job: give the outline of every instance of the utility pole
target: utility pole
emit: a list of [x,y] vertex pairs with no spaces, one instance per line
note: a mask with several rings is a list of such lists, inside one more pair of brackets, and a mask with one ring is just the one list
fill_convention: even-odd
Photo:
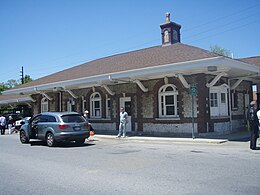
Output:
[[20,71],[21,75],[20,74],[21,77],[21,81],[23,85],[24,83],[24,72],[23,67],[22,65],[22,70]]

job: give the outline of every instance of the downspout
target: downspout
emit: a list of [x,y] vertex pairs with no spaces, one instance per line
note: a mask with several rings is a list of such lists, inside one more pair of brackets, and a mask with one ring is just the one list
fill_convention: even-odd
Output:
[[231,97],[231,92],[230,83],[230,79],[228,79],[229,93],[229,99],[228,97],[229,101],[229,106],[230,120],[230,129],[232,133],[233,131],[233,127],[232,116],[232,112]]
[[59,111],[62,112],[62,92],[59,92]]

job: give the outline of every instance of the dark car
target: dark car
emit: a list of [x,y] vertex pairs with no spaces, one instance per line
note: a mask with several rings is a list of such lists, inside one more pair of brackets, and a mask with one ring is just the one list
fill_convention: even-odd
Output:
[[20,139],[21,143],[29,143],[30,139],[38,139],[46,141],[47,145],[50,147],[55,146],[57,142],[70,141],[74,141],[78,144],[83,144],[86,138],[90,137],[90,127],[87,120],[83,116],[78,113],[74,112],[45,112],[37,115],[30,119],[28,123],[22,125],[20,129]]
[[17,114],[6,114],[4,115],[6,119],[6,128],[8,128],[9,117],[11,116],[13,121],[13,124],[15,124],[15,122],[22,119],[23,117],[21,115]]

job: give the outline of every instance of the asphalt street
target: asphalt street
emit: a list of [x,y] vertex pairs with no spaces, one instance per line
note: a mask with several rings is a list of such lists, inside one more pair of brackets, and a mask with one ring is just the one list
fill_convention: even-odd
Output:
[[94,136],[82,146],[76,146],[73,144],[62,144],[56,147],[52,148],[47,147],[44,142],[34,140],[29,144],[24,145],[20,143],[18,134],[10,135],[0,136],[0,195],[17,194],[21,195],[36,194],[137,194],[230,194],[246,194],[259,195],[260,189],[260,150],[250,151],[248,140],[238,141],[228,141],[219,143],[209,142],[178,142],[170,140],[161,141],[129,138],[122,139],[117,139],[113,137],[108,138],[100,136]]

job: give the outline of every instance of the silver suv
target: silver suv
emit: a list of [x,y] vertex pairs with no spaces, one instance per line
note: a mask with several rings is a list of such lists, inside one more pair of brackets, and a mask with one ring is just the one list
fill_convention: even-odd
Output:
[[45,112],[37,115],[30,119],[28,123],[22,125],[20,131],[20,139],[21,143],[29,143],[30,139],[38,139],[46,141],[47,145],[50,147],[55,146],[57,142],[66,141],[74,141],[78,144],[82,144],[86,141],[84,140],[89,137],[89,129],[90,127],[87,120],[83,116],[78,113],[74,112]]

